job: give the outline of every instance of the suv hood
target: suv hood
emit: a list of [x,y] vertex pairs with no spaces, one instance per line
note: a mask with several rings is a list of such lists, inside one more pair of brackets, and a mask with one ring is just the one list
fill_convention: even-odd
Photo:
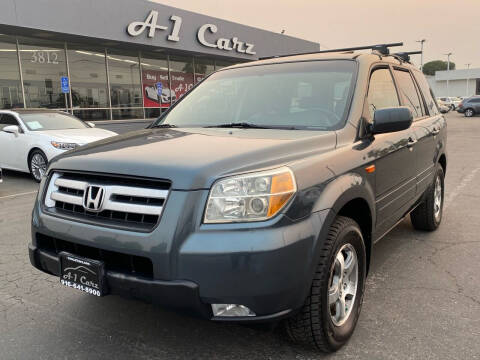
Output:
[[103,139],[117,135],[116,133],[108,130],[95,128],[87,128],[83,129],[68,129],[56,130],[40,131],[36,131],[37,134],[41,134],[47,136],[53,140],[61,142],[69,142],[83,145],[91,142]]
[[172,182],[172,189],[183,190],[204,189],[209,188],[216,179],[225,175],[285,165],[294,160],[333,149],[336,145],[336,132],[259,129],[180,129],[149,129],[132,132],[95,142],[55,158],[50,165],[50,169],[70,170],[129,175],[169,180]]

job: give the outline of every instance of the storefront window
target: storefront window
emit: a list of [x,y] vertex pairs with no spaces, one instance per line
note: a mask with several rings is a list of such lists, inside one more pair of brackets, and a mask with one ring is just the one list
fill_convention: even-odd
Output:
[[[94,49],[68,43],[67,50],[71,81],[72,99],[74,109],[81,108],[109,108],[107,86],[107,82],[105,58],[105,52],[101,49]],[[81,113],[86,117],[81,116],[82,119],[96,119],[99,114],[106,114],[107,111],[89,111]]]
[[129,119],[140,119],[144,117],[143,112],[143,108],[127,108],[115,109],[115,107],[112,111],[112,119],[114,120]]
[[61,78],[67,74],[65,56],[65,51],[63,43],[42,40],[30,38],[19,38],[19,44],[25,94],[26,102],[26,106],[30,108],[68,108],[68,98],[61,90]]
[[197,83],[201,81],[207,76],[215,71],[214,61],[212,59],[196,58],[195,59],[195,83]]
[[143,107],[143,99],[141,89],[140,81],[139,60],[138,56],[129,56],[121,55],[116,51],[109,51],[107,56],[111,91],[111,101],[112,107],[126,108],[135,107]]
[[170,65],[171,87],[174,92],[172,102],[176,101],[194,86],[193,62],[193,58],[189,57],[178,57],[170,56]]
[[[170,89],[168,74],[168,62],[165,55],[142,53],[141,59],[143,103],[146,108],[152,108],[150,109],[146,109],[146,117],[149,118],[158,117],[160,113],[160,108],[168,108],[170,105],[172,92]],[[161,84],[161,96],[160,94],[159,83]]]
[[8,109],[16,107],[23,107],[23,101],[20,80],[15,38],[6,35],[0,34],[0,109]]
[[215,70],[218,70],[222,68],[230,66],[236,64],[236,62],[221,60],[217,60],[215,63]]

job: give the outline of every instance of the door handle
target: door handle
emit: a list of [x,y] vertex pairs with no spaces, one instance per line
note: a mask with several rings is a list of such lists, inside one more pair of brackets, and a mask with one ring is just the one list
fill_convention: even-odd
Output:
[[409,137],[407,145],[408,148],[409,146],[409,148],[413,146],[417,143],[418,140],[414,139],[411,137]]
[[433,127],[432,133],[434,136],[439,134],[440,133],[440,129],[438,129],[435,127],[434,129]]

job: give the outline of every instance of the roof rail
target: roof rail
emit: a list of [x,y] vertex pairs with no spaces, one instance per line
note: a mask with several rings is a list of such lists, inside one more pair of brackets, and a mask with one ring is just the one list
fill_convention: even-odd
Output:
[[383,55],[389,55],[389,47],[403,46],[403,42],[397,42],[399,43],[378,44],[374,45],[345,48],[333,49],[316,51],[312,52],[298,53],[285,55],[281,55],[265,57],[260,57],[259,60],[264,60],[268,59],[286,57],[291,56],[302,55],[319,54],[323,53],[342,52],[371,49],[373,51],[377,51]]
[[408,62],[410,62],[410,55],[421,54],[422,54],[422,51],[412,51],[408,52],[401,52],[392,54],[392,56],[399,58],[401,60]]

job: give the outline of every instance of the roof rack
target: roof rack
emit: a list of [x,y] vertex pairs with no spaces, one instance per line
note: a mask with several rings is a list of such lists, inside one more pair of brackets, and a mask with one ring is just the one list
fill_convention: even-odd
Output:
[[323,50],[312,52],[299,53],[284,55],[280,55],[265,57],[260,57],[259,60],[264,60],[268,59],[285,57],[290,56],[302,55],[319,54],[323,53],[342,52],[371,49],[373,51],[377,51],[383,55],[390,55],[389,47],[403,46],[403,42],[397,42],[399,43],[378,44],[374,45],[345,48]]
[[409,52],[401,52],[392,54],[392,56],[396,57],[403,61],[410,62],[410,55],[421,54],[422,54],[422,51],[411,51]]

